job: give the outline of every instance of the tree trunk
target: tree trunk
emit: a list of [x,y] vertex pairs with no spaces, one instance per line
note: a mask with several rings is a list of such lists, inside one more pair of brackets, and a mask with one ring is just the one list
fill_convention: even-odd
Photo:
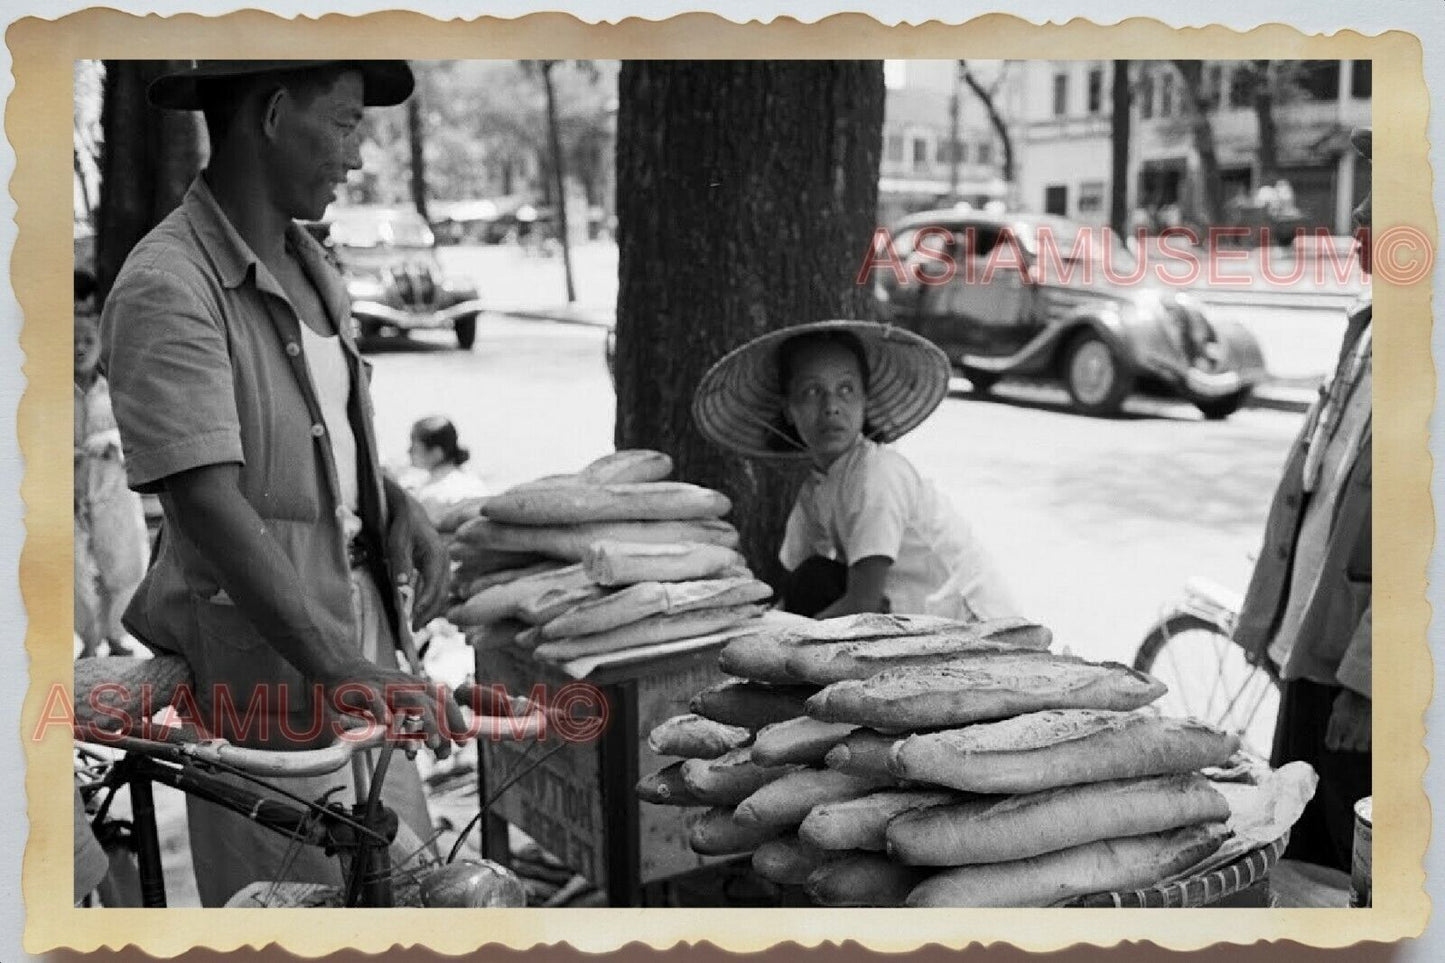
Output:
[[1202,91],[1203,62],[1198,60],[1175,60],[1173,63],[1182,80],[1181,86],[1189,116],[1189,123],[1199,161],[1200,184],[1204,217],[1210,225],[1221,225],[1224,220],[1222,192],[1212,126],[1203,102]]
[[429,220],[427,201],[427,182],[425,162],[425,136],[422,112],[421,94],[418,90],[406,101],[408,138],[410,153],[410,187],[413,203],[416,210],[423,218]]
[[1006,123],[995,105],[992,93],[981,85],[966,66],[966,61],[961,60],[958,65],[964,80],[983,105],[992,125],[1000,140],[1003,154],[1002,178],[1012,187],[1015,177],[1015,162],[1013,144]]
[[1257,60],[1252,62],[1253,79],[1252,104],[1257,119],[1258,133],[1258,146],[1259,184],[1272,183],[1278,171],[1278,135],[1273,112],[1274,102],[1274,79],[1271,75],[1270,60]]
[[884,97],[882,64],[875,61],[628,61],[620,72],[616,188],[620,277],[617,311],[617,446],[666,450],[677,462],[677,477],[719,489],[731,496],[744,552],[758,576],[778,584],[777,550],[803,468],[776,468],[727,453],[701,438],[690,417],[692,394],[705,371],[728,351],[771,329],[831,318],[866,318],[870,309],[869,288],[854,283],[875,229]]
[[1129,221],[1128,196],[1128,173],[1131,126],[1131,96],[1129,60],[1115,60],[1113,64],[1111,146],[1112,151],[1111,182],[1110,225],[1116,234],[1123,237],[1128,229]]
[[567,301],[569,305],[575,303],[576,298],[571,257],[570,236],[568,227],[564,164],[558,127],[552,71],[556,61],[541,61],[540,70],[545,90],[549,144],[551,153],[552,183],[558,217],[558,224],[564,271]]
[[201,114],[151,108],[144,97],[147,85],[158,75],[190,65],[188,61],[120,61],[106,61],[101,121],[103,141],[96,265],[99,298],[104,299],[130,250],[153,227],[177,206],[203,163],[206,155]]

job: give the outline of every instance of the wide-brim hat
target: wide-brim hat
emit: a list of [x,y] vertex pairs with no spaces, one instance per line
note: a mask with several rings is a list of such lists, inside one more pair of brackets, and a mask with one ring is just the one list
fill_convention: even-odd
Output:
[[1356,151],[1367,159],[1372,159],[1372,127],[1360,127],[1352,130],[1350,137],[1351,144]]
[[156,107],[179,110],[202,110],[201,90],[209,82],[252,76],[342,65],[361,72],[364,84],[364,107],[382,107],[400,104],[410,96],[414,87],[414,77],[408,61],[268,60],[202,60],[194,62],[192,67],[158,77],[147,88],[148,101]]
[[694,393],[692,408],[694,422],[705,437],[724,448],[754,458],[796,460],[808,458],[808,453],[800,447],[778,451],[777,443],[785,400],[779,369],[779,348],[795,336],[824,332],[846,332],[856,337],[865,349],[869,370],[865,418],[872,441],[893,442],[918,426],[937,408],[948,392],[951,367],[945,353],[933,343],[909,331],[889,325],[852,320],[829,320],[771,331],[728,353],[705,374]]

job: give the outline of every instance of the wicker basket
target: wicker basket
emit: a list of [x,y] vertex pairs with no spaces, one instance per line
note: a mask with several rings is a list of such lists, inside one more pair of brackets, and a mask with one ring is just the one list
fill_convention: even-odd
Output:
[[1278,839],[1210,872],[1170,883],[1133,891],[1101,893],[1075,898],[1059,905],[1071,907],[1100,908],[1185,908],[1206,906],[1249,888],[1265,879],[1285,849],[1289,836],[1287,832]]

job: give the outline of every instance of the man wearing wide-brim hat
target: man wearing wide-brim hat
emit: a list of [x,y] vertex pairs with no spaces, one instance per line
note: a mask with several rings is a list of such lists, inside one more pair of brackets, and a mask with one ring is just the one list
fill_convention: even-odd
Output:
[[[129,631],[153,648],[185,655],[194,672],[202,725],[235,742],[271,748],[295,748],[333,741],[339,716],[365,709],[384,719],[388,711],[420,713],[432,747],[444,754],[448,743],[438,734],[437,697],[394,688],[417,680],[396,669],[395,645],[402,626],[399,581],[415,589],[418,621],[436,612],[445,594],[446,553],[418,507],[380,474],[365,369],[351,337],[346,289],[319,246],[295,221],[319,219],[349,172],[360,167],[359,129],[364,107],[401,104],[413,89],[406,62],[296,61],[205,61],[155,80],[148,95],[157,108],[204,111],[211,157],[177,209],[139,242],[126,260],[104,308],[101,337],[131,488],[159,494],[165,517],[159,552],[125,619]],[[215,906],[258,878],[339,883],[335,861],[314,847],[298,847],[244,818],[190,798],[190,835],[201,901]],[[432,833],[415,768],[397,758],[389,770],[383,798],[402,818],[401,844]],[[350,773],[292,782],[286,788],[313,800],[335,784],[353,790]]]
[[[1297,759],[1310,763],[1321,776],[1317,792],[1292,832],[1286,856],[1350,871],[1355,802],[1371,794],[1372,614],[1371,494],[1372,490],[1371,307],[1367,302],[1350,316],[1334,376],[1321,393],[1291,451],[1267,521],[1265,538],[1235,633],[1236,642],[1273,660],[1284,683],[1271,762],[1275,767]],[[1355,212],[1363,271],[1370,271],[1369,195]],[[1371,158],[1371,131],[1365,128],[1352,134],[1352,143],[1367,161]]]

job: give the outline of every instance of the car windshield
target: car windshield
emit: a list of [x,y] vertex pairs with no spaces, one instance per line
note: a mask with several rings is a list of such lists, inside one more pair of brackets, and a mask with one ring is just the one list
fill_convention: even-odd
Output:
[[1109,268],[1114,272],[1127,274],[1136,267],[1135,258],[1117,234],[1105,227],[1079,224],[1061,220],[1049,220],[1035,223],[1022,223],[1015,226],[1021,243],[1031,258],[1037,260],[1046,246],[1053,250],[1060,261],[1090,261],[1101,264],[1105,256],[1105,245],[1108,245]]
[[432,247],[435,242],[434,235],[425,220],[415,212],[349,212],[338,214],[331,226],[330,237],[334,244],[347,247]]

